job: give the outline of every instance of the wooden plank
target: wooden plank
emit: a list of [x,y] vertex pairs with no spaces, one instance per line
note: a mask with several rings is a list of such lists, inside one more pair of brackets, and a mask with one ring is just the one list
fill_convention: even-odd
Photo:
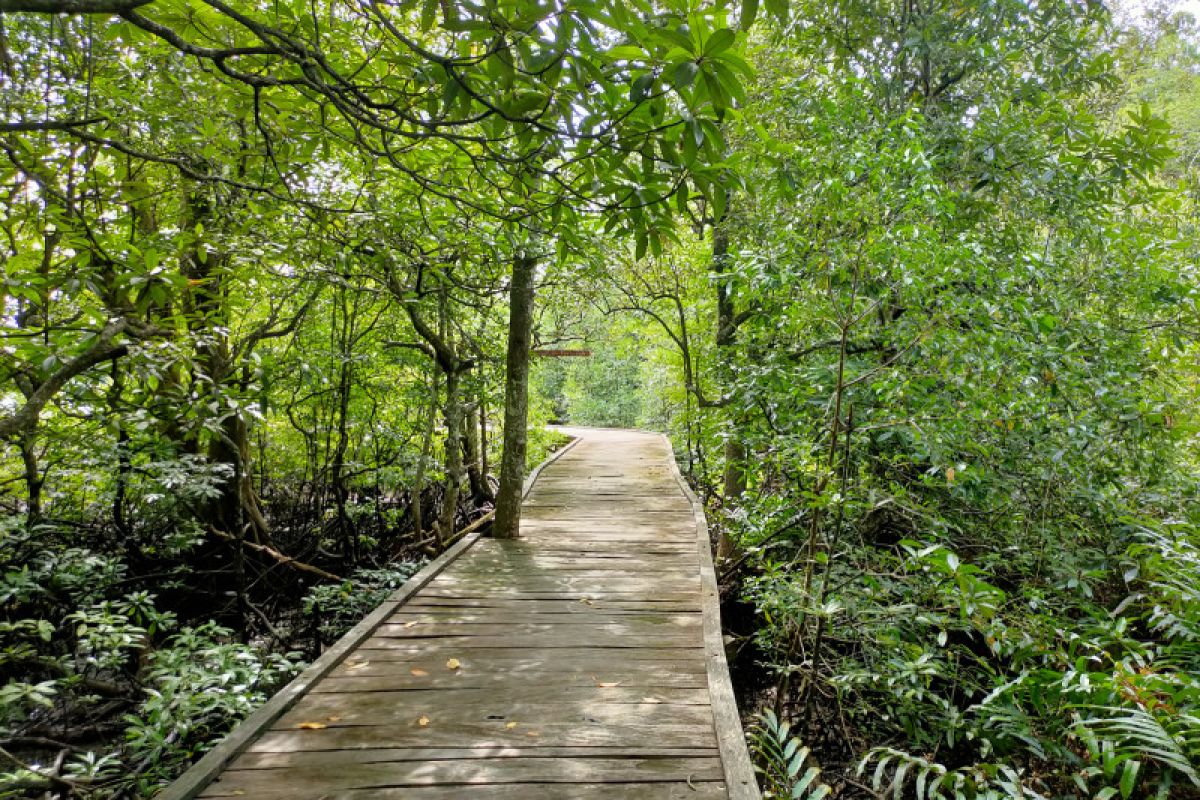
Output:
[[[435,725],[481,725],[501,730],[511,721],[529,728],[554,723],[602,726],[633,724],[641,726],[661,725],[702,730],[711,725],[711,712],[707,706],[645,702],[656,698],[648,696],[629,703],[609,703],[594,699],[580,699],[574,702],[559,696],[528,703],[517,702],[500,693],[492,693],[476,704],[465,706],[440,702],[436,691],[422,694],[398,693],[391,696],[400,700],[390,704],[374,693],[308,694],[273,724],[272,730],[300,730],[310,738],[318,741],[342,728],[369,726],[393,726],[410,729],[418,737]],[[325,725],[321,730],[308,730],[302,727],[310,722]]]
[[[700,649],[703,643],[703,634],[666,634],[635,636],[601,632],[593,632],[586,638],[571,631],[523,634],[519,641],[524,648],[576,650],[581,640],[587,641],[589,646],[616,649],[653,649],[657,650]],[[514,644],[514,638],[506,633],[492,636],[465,636],[425,637],[411,636],[391,638],[384,635],[375,635],[363,642],[364,648],[421,651],[454,653],[458,650],[509,648]]]
[[[434,786],[422,787],[419,794],[420,800],[461,800],[465,797],[485,797],[489,800],[711,800],[728,797],[723,782],[683,782],[672,783],[552,784],[495,784],[467,789],[460,785]],[[385,788],[376,787],[368,789],[333,791],[318,794],[321,800],[411,800],[416,796],[412,788]],[[256,800],[296,800],[299,796],[294,788],[274,787],[255,793]],[[204,797],[247,798],[246,794],[223,794],[215,785]]]
[[[544,684],[528,680],[528,674],[525,681],[507,681],[501,694],[494,687],[472,687],[465,678],[455,677],[435,687],[430,685],[430,679],[420,684],[414,677],[414,683],[404,689],[338,690],[322,681],[309,695],[324,704],[346,703],[345,708],[350,709],[361,701],[398,707],[408,704],[484,708],[502,698],[504,702],[525,706],[546,702],[548,693]],[[709,702],[706,688],[649,687],[625,684],[620,681],[614,681],[611,674],[605,674],[602,679],[587,675],[584,682],[573,686],[557,685],[553,694],[556,704],[575,707],[594,704],[633,705],[658,704],[668,706],[707,706]],[[343,721],[354,722],[334,708],[329,714],[343,717]]]
[[[643,669],[622,669],[610,667],[589,669],[529,669],[510,675],[476,675],[471,678],[459,678],[455,675],[431,675],[423,679],[413,678],[408,669],[394,670],[378,669],[375,673],[358,675],[331,675],[312,688],[312,693],[329,692],[355,692],[445,690],[467,690],[471,688],[485,688],[489,692],[506,692],[523,687],[526,681],[534,681],[545,691],[559,691],[565,688],[588,687],[603,682],[654,696],[659,688],[701,688],[708,692],[708,674],[702,669],[659,670],[651,674]],[[379,664],[415,663],[392,661]]]
[[458,672],[465,674],[476,668],[482,669],[501,668],[514,662],[523,662],[566,666],[571,664],[619,666],[623,663],[647,661],[681,664],[696,656],[700,648],[622,648],[615,654],[613,648],[594,647],[589,644],[570,649],[537,651],[518,646],[503,648],[480,648],[469,654],[431,647],[426,650],[390,647],[379,649],[364,645],[355,652],[354,659],[373,661],[390,660],[427,662],[444,668],[448,657],[459,657],[460,665]]
[[558,634],[572,637],[572,644],[577,646],[581,636],[588,637],[596,633],[630,637],[683,636],[698,642],[701,620],[697,619],[692,625],[685,627],[668,623],[660,624],[638,620],[629,621],[581,619],[575,614],[574,621],[568,620],[506,622],[493,620],[487,621],[424,621],[412,620],[404,624],[392,617],[377,629],[376,636],[391,638],[511,636],[530,634]]
[[[615,612],[596,608],[589,604],[576,603],[578,610],[551,612],[528,612],[521,615],[519,624],[587,625],[594,624],[648,626],[660,631],[665,626],[692,628],[702,625],[702,616],[698,613],[669,613],[646,611]],[[414,608],[405,606],[388,618],[388,623],[423,629],[427,626],[498,624],[511,625],[515,617],[507,610],[434,607]]]
[[574,612],[583,613],[600,610],[607,612],[695,612],[696,606],[689,598],[678,600],[620,597],[602,597],[593,592],[581,597],[547,598],[436,596],[424,591],[410,607],[415,609],[448,608],[505,609],[513,613],[536,612]]
[[[564,689],[593,687],[600,683],[615,684],[623,689],[657,697],[657,689],[702,689],[707,693],[707,673],[702,669],[670,669],[670,662],[661,662],[653,672],[643,669],[620,669],[609,665],[561,669],[548,665],[506,673],[479,673],[469,676],[438,674],[427,669],[438,665],[422,662],[378,661],[370,663],[359,672],[348,675],[331,675],[314,686],[310,693],[447,690],[462,691],[481,689],[491,692],[521,690],[532,683],[540,693],[558,692]],[[413,667],[429,673],[427,677],[418,677],[411,674]]]
[[531,747],[543,743],[549,746],[629,748],[717,746],[711,720],[702,724],[674,724],[658,719],[595,724],[581,721],[544,721],[534,725],[528,720],[517,720],[519,728],[508,730],[503,721],[443,721],[432,715],[428,725],[419,727],[416,715],[405,725],[396,724],[332,727],[318,731],[296,730],[271,730],[262,735],[247,748],[253,752],[276,751],[314,751],[347,749],[463,746],[501,748],[515,746]]
[[482,758],[415,763],[410,761],[380,762],[346,758],[339,763],[311,764],[299,759],[284,768],[231,769],[223,774],[214,790],[223,794],[240,791],[253,798],[286,782],[321,792],[354,789],[421,787],[439,784],[451,784],[465,787],[509,783],[536,783],[547,784],[578,783],[681,782],[713,782],[722,780],[721,762],[718,757],[609,758]]
[[240,769],[276,769],[300,763],[316,766],[342,766],[353,763],[403,762],[427,762],[481,758],[540,758],[544,759],[581,758],[711,758],[720,756],[717,748],[647,748],[633,752],[615,751],[609,748],[567,747],[533,747],[483,748],[478,747],[361,749],[356,750],[308,751],[302,753],[280,752],[247,753],[239,762]]

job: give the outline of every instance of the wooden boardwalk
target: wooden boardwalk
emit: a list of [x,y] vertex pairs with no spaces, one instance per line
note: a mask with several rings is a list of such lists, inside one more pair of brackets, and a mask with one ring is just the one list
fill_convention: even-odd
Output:
[[164,798],[432,798],[758,798],[726,673],[712,567],[702,512],[680,478],[664,436],[627,431],[570,430],[580,438],[537,476],[526,498],[519,541],[471,537],[454,548],[342,641],[267,707],[160,796]]

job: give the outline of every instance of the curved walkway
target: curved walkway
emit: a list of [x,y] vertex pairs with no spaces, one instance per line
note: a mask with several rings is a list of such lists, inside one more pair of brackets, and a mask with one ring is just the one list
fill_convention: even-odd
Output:
[[485,797],[499,800],[549,798],[758,798],[726,673],[712,566],[702,512],[679,475],[664,436],[628,431],[568,429],[578,440],[541,471],[525,500],[520,541],[469,538],[351,633],[265,709],[164,793],[162,797],[363,799]]

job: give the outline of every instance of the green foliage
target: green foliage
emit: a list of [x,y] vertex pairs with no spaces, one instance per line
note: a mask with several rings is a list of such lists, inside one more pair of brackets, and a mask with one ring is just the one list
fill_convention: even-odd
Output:
[[[125,788],[147,796],[174,778],[187,764],[258,707],[303,666],[294,655],[275,654],[231,641],[234,632],[208,622],[198,627],[182,629],[151,655],[143,675],[146,696],[135,712],[126,716],[124,759],[136,767]],[[103,770],[102,765],[85,763],[80,771]]]
[[422,561],[392,564],[382,569],[359,569],[341,584],[319,584],[311,588],[304,597],[302,606],[304,614],[315,620],[319,628],[322,640],[332,642],[348,630],[366,614],[381,604],[423,566]]
[[871,787],[878,793],[889,795],[896,800],[910,796],[916,800],[1045,800],[1044,796],[1025,787],[1020,774],[1011,767],[1001,764],[977,764],[968,769],[949,770],[942,765],[890,748],[878,748],[869,752],[858,765],[857,773],[860,777],[874,763],[874,769],[871,775]]

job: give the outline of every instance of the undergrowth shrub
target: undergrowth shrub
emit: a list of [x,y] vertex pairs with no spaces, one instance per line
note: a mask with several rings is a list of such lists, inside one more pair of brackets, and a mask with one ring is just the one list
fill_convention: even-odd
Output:
[[[1200,649],[1196,635],[1200,609],[1194,577],[1199,553],[1195,528],[1185,524],[1156,528],[1126,520],[1127,546],[1110,552],[1082,548],[1045,565],[1041,579],[1006,588],[998,586],[1016,556],[984,553],[972,564],[944,544],[903,540],[892,549],[851,548],[830,579],[837,588],[818,605],[815,586],[806,594],[802,573],[767,569],[747,586],[764,622],[757,644],[782,674],[790,670],[807,673],[866,741],[884,742],[856,755],[856,772],[878,793],[918,800],[996,798],[1123,798],[1180,798],[1200,796]],[[788,647],[802,617],[821,620],[826,650],[808,656],[821,661],[820,675],[787,659]],[[755,747],[769,765],[781,763],[776,751],[762,744],[784,727],[773,721],[760,725]]]
[[415,561],[396,563],[382,569],[361,569],[356,571],[346,580],[339,584],[320,584],[310,588],[303,601],[303,612],[315,619],[322,640],[328,642],[340,636],[381,603],[422,567],[424,562]]

